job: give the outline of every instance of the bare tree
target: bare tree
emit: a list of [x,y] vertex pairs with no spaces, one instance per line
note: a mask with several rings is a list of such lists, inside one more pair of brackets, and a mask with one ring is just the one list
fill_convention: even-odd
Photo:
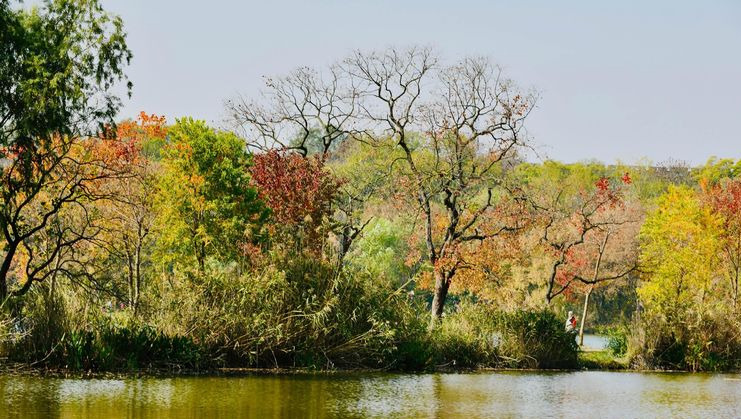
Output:
[[294,150],[304,156],[315,153],[320,155],[322,160],[326,160],[331,150],[335,147],[353,131],[352,124],[357,108],[358,93],[352,84],[338,66],[331,66],[327,77],[312,68],[304,67],[295,70],[285,77],[266,78],[266,88],[260,101],[248,100],[242,97],[225,103],[234,127],[241,129],[249,147],[254,150],[265,151],[273,149],[286,150]]
[[[494,170],[505,160],[514,156],[517,148],[525,145],[521,132],[524,120],[534,106],[535,96],[518,94],[512,82],[502,77],[501,70],[483,58],[466,59],[452,66],[440,67],[438,60],[429,49],[413,48],[401,51],[392,49],[382,53],[356,53],[345,62],[348,72],[363,83],[364,99],[361,104],[364,116],[394,142],[403,153],[403,160],[413,182],[417,204],[423,216],[427,257],[434,268],[435,285],[431,312],[433,325],[442,314],[450,285],[462,262],[456,249],[465,242],[480,242],[504,233],[521,229],[523,224],[503,225],[483,230],[481,221],[487,218],[496,205],[493,190],[502,185],[501,171]],[[445,220],[443,229],[435,227],[439,215]]]
[[[337,151],[345,141],[361,139],[365,134],[356,129],[360,95],[352,79],[337,65],[332,65],[326,75],[304,66],[283,77],[266,79],[266,89],[262,92],[260,100],[249,100],[242,97],[235,100],[227,101],[226,105],[233,127],[241,132],[250,149],[263,152],[275,149],[284,152],[295,152],[306,158],[317,156],[323,163],[329,160],[333,152]],[[332,226],[339,239],[338,262],[340,266],[351,245],[370,220],[359,217],[359,211],[375,189],[372,182],[364,182],[363,187],[345,182],[334,203],[335,214]]]
[[[113,277],[124,275],[127,289],[126,302],[136,315],[139,308],[144,276],[143,268],[147,262],[148,251],[151,244],[151,234],[155,223],[156,213],[153,209],[153,201],[156,191],[154,163],[144,159],[131,165],[132,176],[107,182],[105,186],[113,198],[103,202],[97,207],[103,216],[105,221],[101,224],[102,231],[90,243],[90,251],[95,251],[96,247],[104,250],[103,259],[109,259],[110,265],[107,269],[107,275]],[[120,272],[121,263],[126,268]]]
[[[269,105],[243,100],[226,103],[234,122],[242,129],[250,147],[257,150],[276,148],[296,151],[305,156],[315,152],[325,161],[337,145],[348,139],[381,147],[390,147],[389,153],[399,155],[388,164],[387,172],[398,171],[411,180],[413,199],[423,219],[427,258],[435,268],[435,286],[432,313],[433,323],[441,316],[450,285],[462,262],[456,257],[458,246],[477,242],[522,228],[522,223],[492,227],[491,213],[498,204],[503,187],[502,164],[517,156],[517,150],[526,145],[522,130],[524,122],[535,104],[535,94],[520,94],[513,82],[503,77],[501,69],[483,58],[469,58],[449,66],[442,66],[431,49],[416,47],[365,53],[357,51],[339,64],[331,67],[327,77],[304,67],[283,78],[267,80],[268,91],[262,97]],[[343,194],[337,205],[340,236],[340,255],[344,255],[367,222],[355,216],[374,189],[366,185]],[[435,227],[435,219],[445,218],[445,227],[440,230]]]

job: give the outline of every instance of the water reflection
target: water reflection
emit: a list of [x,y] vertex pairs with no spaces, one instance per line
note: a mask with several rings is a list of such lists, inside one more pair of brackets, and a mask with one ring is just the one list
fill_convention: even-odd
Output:
[[630,417],[741,417],[741,375],[663,374],[602,372],[542,373],[501,372],[495,373],[415,375],[396,375],[390,374],[269,376],[230,378],[211,377],[109,380],[49,379],[34,377],[0,377],[0,418],[183,418],[198,417],[223,418],[247,417],[266,418],[295,417],[327,418],[342,417],[379,417],[462,418],[496,417],[572,418],[589,417],[619,418]]

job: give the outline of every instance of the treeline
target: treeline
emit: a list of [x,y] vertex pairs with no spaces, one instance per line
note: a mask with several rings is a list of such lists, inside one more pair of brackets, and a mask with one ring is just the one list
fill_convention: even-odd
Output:
[[210,368],[219,366],[418,369],[485,366],[575,368],[578,348],[574,336],[563,329],[567,310],[583,313],[580,330],[610,325],[620,355],[627,351],[635,366],[705,370],[737,368],[741,357],[738,287],[741,258],[741,160],[714,160],[697,169],[679,163],[631,165],[527,163],[530,145],[523,126],[538,97],[519,88],[488,60],[474,57],[446,65],[431,50],[420,48],[354,54],[323,71],[304,68],[269,80],[258,101],[240,97],[227,101],[228,124],[218,129],[187,117],[169,123],[163,117],[142,112],[135,120],[116,120],[120,100],[110,92],[126,80],[122,69],[131,57],[120,20],[92,1],[55,1],[28,12],[0,0],[2,46],[0,94],[2,181],[0,295],[0,356],[27,364],[90,370],[133,368]]

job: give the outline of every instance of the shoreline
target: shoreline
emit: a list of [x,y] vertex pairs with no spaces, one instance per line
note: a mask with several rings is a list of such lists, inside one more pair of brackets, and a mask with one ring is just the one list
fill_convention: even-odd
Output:
[[585,367],[570,369],[513,368],[497,367],[463,368],[442,368],[424,371],[362,368],[354,369],[344,369],[320,370],[305,368],[253,368],[231,367],[197,370],[187,370],[147,369],[112,371],[81,371],[59,368],[42,368],[21,364],[0,364],[0,376],[34,377],[60,379],[154,379],[200,377],[231,377],[235,378],[257,376],[332,376],[382,374],[411,374],[415,375],[444,374],[508,373],[516,372],[527,373],[565,373],[602,371],[600,372],[666,374],[740,374],[741,370],[715,371],[701,371],[695,372],[684,370],[655,369],[611,368],[595,368]]

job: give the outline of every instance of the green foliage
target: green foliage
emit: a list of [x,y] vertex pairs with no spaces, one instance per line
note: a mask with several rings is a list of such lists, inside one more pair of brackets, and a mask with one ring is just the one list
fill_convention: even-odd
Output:
[[197,369],[204,366],[204,353],[191,339],[181,336],[169,337],[149,326],[134,324],[126,326],[119,326],[103,321],[89,330],[72,330],[61,339],[57,362],[64,367],[74,370],[128,370]]
[[[209,265],[203,281],[194,292],[186,294],[177,289],[171,297],[179,308],[177,315],[183,328],[190,330],[197,339],[212,350],[220,361],[226,365],[307,367],[311,368],[356,367],[382,367],[386,361],[388,353],[393,350],[397,328],[404,326],[399,316],[404,312],[404,296],[372,282],[369,278],[359,275],[352,278],[345,275],[337,275],[328,263],[316,260],[312,255],[273,255],[273,262],[260,270],[241,274],[228,266]],[[189,294],[194,294],[192,299],[182,298]]]
[[512,313],[501,313],[497,319],[497,328],[501,334],[500,352],[511,366],[521,367],[525,366],[533,368],[572,368],[576,366],[578,347],[573,334],[565,331],[561,320],[551,311],[545,310],[537,311],[516,311]]
[[[66,226],[53,229],[65,207],[73,206],[101,175],[92,175],[92,165],[101,173],[111,172],[109,167],[98,163],[85,167],[91,161],[87,152],[80,156],[72,152],[81,135],[91,135],[104,125],[112,124],[121,101],[112,91],[115,84],[126,79],[123,70],[131,58],[120,18],[106,13],[97,0],[48,0],[39,8],[13,9],[7,1],[0,2],[0,160],[2,164],[0,191],[4,203],[0,209],[0,228],[4,233],[0,242],[0,301],[5,301],[13,284],[21,282],[10,273],[12,265],[19,263],[21,242],[37,260],[55,252],[47,242],[42,249],[33,249],[46,233],[50,242],[57,242],[57,248],[64,247],[72,235],[86,235],[77,228],[85,222],[74,222],[74,233]],[[25,293],[39,272],[32,267],[23,287],[12,292]]]
[[624,358],[615,357],[609,350],[604,350],[600,351],[594,351],[580,352],[578,356],[579,360],[579,365],[581,368],[602,370],[622,370],[628,368],[629,365]]
[[716,184],[725,179],[733,179],[741,176],[741,159],[737,160],[731,159],[719,159],[715,157],[711,157],[703,167],[696,171],[695,176],[696,180],[701,181],[705,181],[711,184]]
[[404,258],[399,257],[408,253],[409,245],[404,239],[404,226],[384,218],[379,218],[373,220],[365,229],[362,236],[356,243],[353,250],[348,257],[349,262],[355,265],[357,269],[367,273],[370,277],[401,284],[408,279],[411,273],[410,268],[406,266]]
[[613,356],[620,357],[626,355],[628,348],[628,337],[629,331],[625,327],[618,326],[614,327],[609,327],[602,329],[602,333],[607,336],[608,341],[607,348]]
[[129,311],[96,311],[81,318],[74,308],[60,295],[50,296],[46,290],[31,293],[20,311],[20,316],[9,322],[14,334],[3,341],[3,350],[10,359],[39,366],[58,367],[80,371],[99,371],[197,369],[208,365],[204,352],[189,338],[182,336],[171,336],[158,331],[150,325],[134,320]]
[[54,353],[60,342],[71,328],[70,319],[63,298],[58,295],[50,295],[38,288],[28,294],[21,304],[19,301],[12,301],[10,309],[3,313],[10,332],[2,344],[4,353],[0,356],[7,356],[9,359],[28,362],[41,360]]
[[[492,337],[494,332],[491,314],[474,305],[464,305],[458,310],[445,316],[439,325],[433,329],[429,329],[428,318],[419,316],[412,321],[405,337],[398,345],[393,355],[395,363],[394,367],[405,370],[422,370],[431,371],[441,369],[491,367],[498,365],[497,349]],[[420,307],[419,314],[424,313]]]
[[267,218],[268,210],[258,197],[257,190],[251,185],[248,170],[251,164],[251,156],[245,151],[244,142],[233,134],[209,128],[204,122],[183,117],[168,132],[168,143],[163,151],[161,183],[158,197],[159,223],[162,227],[159,242],[163,262],[178,262],[187,267],[188,260],[195,261],[202,271],[207,257],[213,257],[221,261],[234,260],[242,244],[255,242],[260,239],[262,225]]
[[430,347],[432,351],[426,369],[447,368],[473,368],[497,365],[497,349],[492,340],[488,328],[481,324],[481,313],[461,313],[460,315],[447,318],[436,328],[429,333]]
[[638,277],[631,277],[624,281],[613,284],[615,286],[598,288],[591,294],[590,305],[590,310],[588,314],[589,323],[594,327],[606,326],[625,323],[630,321],[637,308],[637,300],[636,285],[638,281]]
[[587,163],[579,163],[567,164],[550,160],[542,163],[543,164],[524,163],[517,166],[512,174],[517,180],[517,182],[537,188],[546,189],[553,189],[553,185],[558,185],[564,189],[564,193],[572,195],[584,190],[590,190],[594,188],[594,184],[602,177],[608,177],[612,174],[610,170],[607,166],[595,162]]
[[737,318],[721,312],[709,312],[703,314],[700,325],[686,324],[683,328],[669,323],[660,317],[648,316],[641,320],[640,333],[633,337],[631,347],[635,347],[632,358],[633,365],[644,368],[677,369],[696,371],[717,371],[738,369],[741,365],[741,325]]
[[576,368],[578,347],[573,334],[565,332],[561,320],[549,310],[522,310],[510,312],[501,312],[483,304],[464,302],[459,305],[457,311],[445,317],[439,327],[430,331],[411,334],[406,341],[399,345],[395,357],[403,369],[417,369],[430,370],[444,368],[506,367],[511,368]]
[[120,18],[105,12],[97,0],[47,0],[39,8],[13,10],[7,2],[0,3],[0,113],[3,117],[0,127],[0,145],[7,146],[13,144],[26,147],[39,138],[48,139],[53,134],[70,134],[106,123],[112,123],[121,101],[109,92],[114,83],[125,79],[123,68],[133,56],[126,44],[123,24]]

